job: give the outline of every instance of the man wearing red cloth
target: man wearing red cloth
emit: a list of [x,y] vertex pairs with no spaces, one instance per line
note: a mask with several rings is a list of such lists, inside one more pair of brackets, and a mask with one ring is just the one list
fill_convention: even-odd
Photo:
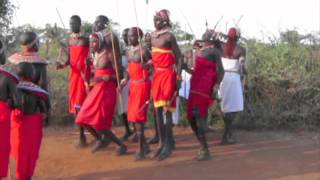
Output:
[[[58,61],[57,67],[58,69],[66,67],[68,65],[70,65],[70,72],[69,93],[69,112],[76,115],[81,107],[83,102],[87,95],[89,79],[88,74],[89,66],[86,64],[89,52],[89,38],[84,34],[80,32],[81,24],[81,18],[77,15],[73,15],[70,19],[70,27],[72,32],[70,35],[68,42],[68,46],[69,57],[67,61],[63,65]],[[79,147],[82,147],[86,145],[86,137],[84,133],[84,128],[80,127]]]
[[11,109],[18,106],[19,103],[16,89],[16,85],[18,82],[18,77],[2,67],[5,63],[5,59],[4,46],[0,40],[0,113],[1,111],[0,118],[0,180],[6,177],[8,173],[8,169],[10,149],[10,129],[11,131],[10,125]]
[[120,53],[119,42],[115,34],[105,27],[110,23],[106,16],[101,15],[96,18],[94,25],[95,34],[94,32],[90,38],[90,47],[94,53],[94,79],[95,85],[88,95],[83,104],[76,119],[76,123],[87,128],[92,128],[98,133],[96,134],[97,142],[96,146],[93,151],[94,152],[100,149],[106,145],[106,140],[110,140],[116,143],[120,147],[117,151],[118,155],[124,155],[127,151],[127,147],[115,136],[111,130],[112,124],[112,119],[115,111],[117,92],[117,84],[116,80],[120,78],[118,75],[122,73],[120,65]]
[[139,145],[139,149],[134,159],[139,160],[144,159],[146,155],[150,151],[144,135],[144,126],[147,120],[147,116],[148,106],[150,99],[151,82],[149,79],[149,67],[146,63],[151,59],[151,55],[149,51],[146,47],[142,47],[141,40],[143,36],[143,33],[141,29],[137,27],[134,27],[129,30],[128,35],[129,44],[132,46],[127,50],[128,66],[128,73],[125,74],[127,75],[121,82],[121,90],[127,83],[130,79],[129,93],[128,106],[128,120],[134,124],[138,138]]
[[213,103],[212,95],[215,87],[219,85],[223,78],[224,72],[221,60],[221,52],[214,46],[215,42],[213,30],[207,30],[203,37],[203,41],[200,49],[196,56],[194,69],[193,70],[191,80],[191,84],[187,107],[187,115],[190,125],[196,136],[201,145],[198,156],[198,160],[206,160],[210,158],[210,154],[207,143],[205,133],[206,135],[206,121],[208,114],[208,110],[209,106]]
[[49,101],[49,97],[47,92],[34,83],[35,79],[34,72],[35,72],[33,64],[26,62],[21,62],[16,67],[17,73],[20,79],[17,88],[18,92],[21,97],[22,101],[21,105],[21,109],[17,109],[13,110],[11,117],[12,121],[11,130],[11,143],[12,149],[11,153],[16,161],[16,176],[17,180],[31,180],[32,176],[33,176],[39,154],[41,144],[42,136],[43,119],[48,116]]
[[157,150],[154,155],[158,160],[162,160],[170,156],[171,152],[174,147],[174,141],[172,129],[172,116],[171,112],[175,111],[175,101],[177,94],[177,74],[180,81],[181,65],[181,53],[179,48],[177,44],[176,38],[170,30],[171,26],[170,21],[169,14],[168,10],[160,10],[154,17],[154,25],[156,29],[151,35],[152,55],[152,63],[154,67],[154,71],[152,85],[152,94],[156,110],[156,114],[158,126],[159,135],[160,139],[159,146]]

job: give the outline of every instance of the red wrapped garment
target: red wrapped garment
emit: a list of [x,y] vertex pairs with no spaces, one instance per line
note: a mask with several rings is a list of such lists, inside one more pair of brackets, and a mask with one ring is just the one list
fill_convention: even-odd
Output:
[[41,113],[36,113],[29,115],[23,114],[22,110],[14,109],[11,115],[12,124],[11,127],[11,143],[12,149],[11,153],[16,161],[16,176],[18,180],[25,180],[29,177],[33,176],[36,165],[37,160],[39,156],[39,152],[42,138],[42,134],[43,118]]
[[208,110],[209,106],[213,103],[213,99],[211,97],[212,91],[214,86],[216,85],[218,78],[217,66],[215,61],[211,61],[205,57],[197,56],[196,59],[195,66],[191,79],[191,84],[187,107],[187,116],[189,120],[192,120],[192,110],[193,108],[197,108],[199,110],[199,114],[201,118],[206,118],[208,114]]
[[[117,86],[115,81],[102,81],[95,84],[93,88],[88,95],[83,104],[78,114],[76,119],[76,123],[80,125],[89,125],[99,131],[102,130],[110,130],[112,125],[112,121],[113,115],[115,111],[117,92],[116,91],[116,86]],[[115,76],[115,71],[111,67],[107,69],[96,69],[94,73],[94,77],[98,77]]]
[[[7,101],[1,100],[0,101],[0,151],[0,179],[6,177],[8,172],[9,157],[10,151],[10,134],[11,126],[10,128],[11,109],[8,104]],[[0,68],[0,73],[14,81],[16,83],[18,83],[19,79],[16,75],[12,73],[1,67]]]
[[147,69],[143,69],[140,62],[129,62],[128,65],[128,70],[130,78],[129,98],[128,101],[128,120],[131,122],[139,122],[144,123],[147,121],[147,117],[148,105],[150,97],[151,83],[149,79],[148,80],[148,75],[149,73]]
[[0,179],[6,177],[8,172],[9,157],[10,151],[10,122],[11,110],[7,103],[7,102],[0,100],[0,112],[1,110],[0,117]]
[[152,62],[155,69],[155,71],[153,76],[152,87],[152,96],[154,101],[154,105],[156,108],[161,107],[165,107],[170,111],[175,111],[176,107],[175,103],[176,103],[176,76],[177,76],[176,71],[174,68],[175,61],[176,63],[175,57],[171,49],[159,48],[152,48]]
[[88,79],[88,74],[87,70],[89,69],[86,65],[86,60],[88,56],[89,50],[89,46],[74,45],[69,47],[70,55],[70,72],[69,93],[69,112],[72,113],[76,113],[75,107],[78,106],[82,107],[81,106],[87,94],[86,89],[86,84],[85,84]]

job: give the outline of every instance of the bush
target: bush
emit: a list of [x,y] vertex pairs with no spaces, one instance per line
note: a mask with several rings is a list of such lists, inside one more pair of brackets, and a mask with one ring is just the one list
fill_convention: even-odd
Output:
[[286,43],[266,44],[253,41],[249,41],[247,48],[248,49],[247,60],[248,75],[245,80],[245,110],[241,115],[238,124],[243,127],[250,128],[264,127],[267,128],[279,128],[283,127],[290,128],[309,128],[319,124],[320,106],[320,82],[319,78],[320,73],[319,64],[312,61],[311,51],[308,46],[300,44],[296,47]]

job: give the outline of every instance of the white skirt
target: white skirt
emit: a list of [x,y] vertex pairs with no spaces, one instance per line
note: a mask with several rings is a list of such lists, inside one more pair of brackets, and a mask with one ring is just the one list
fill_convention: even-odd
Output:
[[[188,99],[190,90],[190,84],[191,74],[190,74],[184,70],[183,69],[181,75],[182,79],[181,86],[179,90],[179,96],[184,98],[187,99]],[[177,96],[176,103],[176,111],[172,113],[173,124],[178,125],[179,123],[180,112],[179,111],[179,99]]]
[[219,93],[221,98],[221,106],[222,112],[226,113],[237,112],[243,111],[244,107],[244,103],[242,85],[241,83],[240,74],[233,72],[225,72],[224,77],[220,85]]
[[184,70],[183,69],[181,75],[182,79],[181,86],[179,90],[179,96],[184,98],[187,99],[188,99],[190,90],[190,86],[191,74],[190,74]]
[[179,123],[179,115],[180,117],[179,110],[179,97],[177,97],[176,100],[176,111],[172,113],[172,116],[173,124],[178,125]]
[[[117,104],[117,111],[118,115],[120,115],[126,113],[127,113],[128,109],[128,102],[129,88],[130,80],[124,87],[121,92],[122,93],[118,93]],[[120,95],[121,97],[121,101],[122,101],[120,104]]]

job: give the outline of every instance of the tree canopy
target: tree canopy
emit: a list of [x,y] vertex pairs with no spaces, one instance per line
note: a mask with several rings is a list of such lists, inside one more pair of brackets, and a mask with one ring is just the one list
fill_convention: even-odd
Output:
[[0,0],[0,28],[1,32],[7,28],[11,22],[13,14],[15,7],[9,0]]

